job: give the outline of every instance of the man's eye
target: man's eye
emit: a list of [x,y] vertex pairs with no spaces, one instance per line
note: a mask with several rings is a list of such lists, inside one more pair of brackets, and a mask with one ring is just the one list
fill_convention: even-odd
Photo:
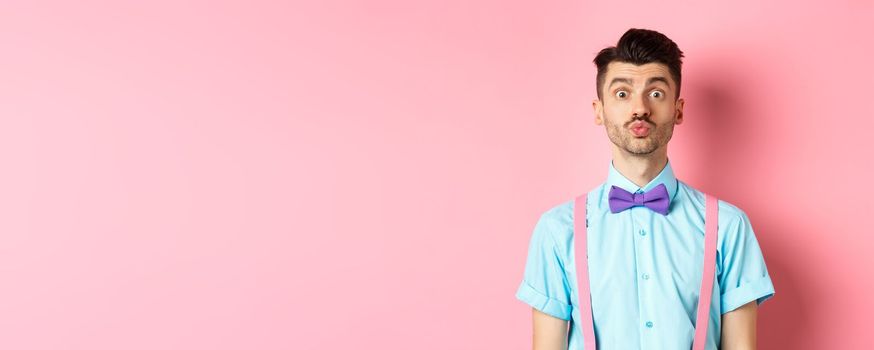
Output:
[[652,97],[659,98],[663,96],[662,92],[658,91],[653,91],[651,94]]
[[626,97],[627,96],[627,92],[623,91],[618,91],[616,94],[617,97],[622,98]]

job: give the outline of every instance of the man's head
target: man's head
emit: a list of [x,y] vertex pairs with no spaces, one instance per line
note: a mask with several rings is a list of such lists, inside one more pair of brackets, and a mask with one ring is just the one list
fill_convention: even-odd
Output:
[[631,28],[622,36],[615,47],[609,47],[601,50],[594,60],[597,70],[597,99],[592,102],[597,125],[605,125],[610,140],[622,150],[633,155],[647,156],[656,151],[666,152],[666,146],[672,135],[674,125],[682,122],[682,111],[684,100],[679,97],[681,78],[682,52],[674,42],[662,34],[651,30]]

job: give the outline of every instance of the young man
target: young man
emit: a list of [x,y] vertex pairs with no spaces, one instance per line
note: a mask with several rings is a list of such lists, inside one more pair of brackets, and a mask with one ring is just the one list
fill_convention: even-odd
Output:
[[[605,350],[649,349],[675,350],[691,348],[698,320],[696,312],[702,278],[705,244],[705,194],[676,179],[667,156],[667,148],[674,126],[682,123],[684,100],[680,98],[682,53],[674,42],[661,33],[643,29],[630,29],[621,37],[616,46],[603,49],[594,60],[597,67],[597,99],[593,101],[595,124],[604,125],[613,149],[606,181],[588,192],[585,207],[591,311],[597,348]],[[545,210],[535,227],[530,242],[523,280],[515,296],[533,307],[533,349],[584,349],[576,267],[574,223],[574,199]],[[714,281],[705,349],[756,349],[756,308],[775,294],[759,245],[746,213],[730,203],[719,199]],[[642,204],[636,199],[660,197],[661,205]],[[613,202],[625,192],[626,198],[636,198],[632,204]]]

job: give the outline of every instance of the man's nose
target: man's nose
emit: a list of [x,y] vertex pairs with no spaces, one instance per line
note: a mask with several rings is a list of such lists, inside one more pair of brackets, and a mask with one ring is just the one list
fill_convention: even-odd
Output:
[[632,113],[638,117],[648,117],[650,112],[649,105],[644,96],[639,95],[633,99]]

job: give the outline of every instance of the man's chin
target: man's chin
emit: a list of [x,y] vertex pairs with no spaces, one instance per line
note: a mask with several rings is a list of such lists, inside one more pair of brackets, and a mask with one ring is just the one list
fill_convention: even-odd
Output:
[[631,154],[638,155],[648,155],[653,153],[657,148],[657,147],[638,148],[634,148],[624,147],[625,151]]

